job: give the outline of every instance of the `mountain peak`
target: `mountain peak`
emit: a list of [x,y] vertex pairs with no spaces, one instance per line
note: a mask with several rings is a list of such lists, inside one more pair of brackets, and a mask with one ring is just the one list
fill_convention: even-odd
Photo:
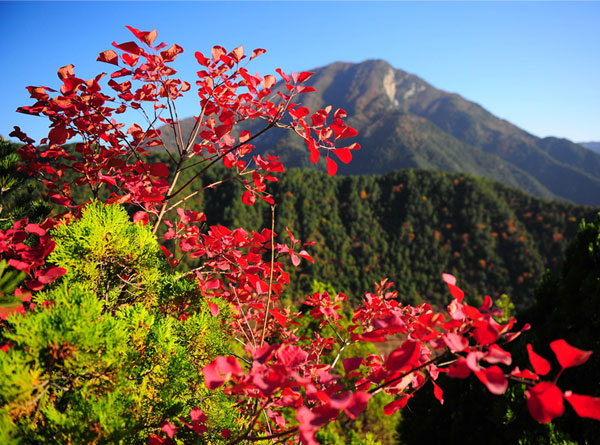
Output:
[[[402,168],[431,168],[452,172],[465,172],[493,179],[545,198],[557,197],[585,204],[600,205],[600,155],[568,141],[554,138],[540,139],[495,116],[479,105],[460,96],[436,88],[417,76],[395,68],[383,59],[371,59],[356,63],[339,61],[313,70],[314,74],[307,83],[317,91],[300,97],[303,106],[315,111],[328,105],[346,110],[349,115],[347,123],[358,130],[358,137],[347,143],[358,142],[363,149],[353,152],[353,163],[338,166],[339,174],[358,174],[383,173]],[[308,166],[305,143],[288,135],[275,132],[262,138],[261,147],[279,155],[286,166]]]

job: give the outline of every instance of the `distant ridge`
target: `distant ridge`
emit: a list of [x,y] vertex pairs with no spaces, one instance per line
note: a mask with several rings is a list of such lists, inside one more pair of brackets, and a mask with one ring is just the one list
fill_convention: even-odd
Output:
[[[403,168],[430,168],[450,172],[465,172],[493,179],[543,198],[559,198],[582,204],[600,205],[600,154],[568,140],[551,137],[539,138],[492,114],[479,105],[454,94],[436,88],[417,76],[395,68],[382,60],[368,60],[361,63],[336,62],[313,70],[315,74],[308,83],[316,88],[317,92],[303,95],[303,104],[313,111],[331,103],[334,108],[341,107],[349,113],[348,123],[359,131],[359,136],[351,141],[361,143],[362,149],[353,153],[353,163],[339,166],[339,174],[363,174],[384,173]],[[257,143],[258,150],[279,154],[287,167],[310,165],[308,153],[302,141],[284,131],[273,131],[265,134]],[[183,120],[184,132],[189,132],[194,122]]]
[[596,152],[600,153],[600,142],[597,142],[591,141],[589,142],[579,142],[579,145],[581,145],[587,148]]

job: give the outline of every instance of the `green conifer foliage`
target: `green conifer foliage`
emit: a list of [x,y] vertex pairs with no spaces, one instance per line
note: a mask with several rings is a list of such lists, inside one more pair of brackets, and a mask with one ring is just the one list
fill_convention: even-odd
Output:
[[[236,428],[233,409],[220,391],[208,391],[203,383],[202,368],[216,356],[227,354],[229,349],[224,320],[229,310],[221,303],[220,317],[213,317],[190,279],[171,273],[153,236],[143,225],[130,223],[126,212],[117,206],[93,204],[84,210],[80,219],[60,226],[55,232],[57,246],[51,260],[70,271],[49,289],[34,296],[35,308],[25,316],[11,316],[0,343],[8,343],[8,349],[0,354],[0,443],[143,443],[150,434],[157,433],[165,421],[188,416],[192,408],[199,407],[212,422],[211,431]],[[184,317],[162,311],[162,303],[192,301]],[[208,443],[217,443],[223,438],[204,436]]]
[[70,282],[88,282],[96,291],[99,297],[112,304],[155,299],[161,277],[166,269],[167,264],[151,231],[140,223],[132,225],[125,210],[118,206],[106,206],[100,203],[94,203],[84,209],[81,219],[71,224],[61,224],[54,230],[53,237],[56,243],[56,247],[48,261],[68,270],[65,279]]
[[15,221],[24,218],[29,218],[30,222],[35,222],[40,221],[46,217],[50,210],[49,204],[39,199],[40,195],[33,181],[28,181],[28,176],[18,170],[19,157],[17,153],[18,145],[0,139],[0,229],[9,229]]

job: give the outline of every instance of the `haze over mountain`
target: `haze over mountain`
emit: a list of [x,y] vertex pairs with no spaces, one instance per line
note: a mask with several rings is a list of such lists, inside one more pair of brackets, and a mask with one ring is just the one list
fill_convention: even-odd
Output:
[[579,142],[579,145],[581,145],[587,148],[596,152],[600,153],[600,142],[590,141],[588,142]]
[[[344,108],[349,116],[347,122],[359,131],[359,136],[351,140],[361,144],[363,149],[353,152],[353,160],[349,165],[339,164],[339,174],[361,174],[384,173],[403,168],[431,168],[451,172],[465,172],[493,179],[508,185],[520,188],[539,197],[564,199],[583,204],[600,205],[600,154],[567,140],[551,137],[539,138],[492,114],[479,105],[456,94],[437,89],[417,76],[395,68],[382,60],[369,60],[361,63],[336,62],[318,69],[308,83],[316,88],[317,92],[302,95],[302,103],[313,111],[328,105]],[[284,131],[270,131],[257,141],[258,150],[279,154],[287,167],[310,165],[307,149],[300,139]],[[191,127],[194,121],[184,122],[184,127]]]

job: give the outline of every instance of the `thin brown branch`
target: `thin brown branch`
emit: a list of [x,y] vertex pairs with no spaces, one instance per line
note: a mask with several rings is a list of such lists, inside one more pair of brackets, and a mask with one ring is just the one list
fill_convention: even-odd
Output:
[[258,137],[271,128],[273,128],[276,123],[272,122],[260,131],[254,135],[249,138],[246,142],[238,144],[216,157],[206,166],[197,173],[184,184],[175,191],[171,193],[170,191],[166,199],[167,200],[172,198],[178,194],[193,182],[210,168],[216,163],[232,152],[248,142]]
[[271,401],[270,397],[265,402],[260,408],[256,410],[254,417],[250,421],[246,429],[226,444],[233,445],[238,443],[244,440],[246,440],[250,437],[248,435],[258,420],[262,411],[268,406]]
[[280,438],[294,434],[298,431],[298,427],[294,427],[290,429],[285,431],[284,431],[268,435],[269,436],[250,436],[245,438],[245,440],[253,442],[255,441],[268,440],[276,439]]
[[190,199],[194,196],[203,191],[209,188],[213,188],[217,185],[227,182],[235,178],[236,177],[229,177],[231,178],[224,179],[210,184],[200,189],[193,192],[189,195],[170,206],[167,210],[167,212],[172,210],[177,207],[177,206]]
[[261,337],[261,341],[260,346],[262,347],[264,343],[265,333],[266,333],[267,321],[269,317],[269,312],[272,293],[273,272],[274,266],[274,256],[275,252],[274,237],[275,213],[275,205],[271,205],[271,212],[272,216],[271,227],[271,256],[270,269],[269,284],[267,302],[264,318],[264,320]]

